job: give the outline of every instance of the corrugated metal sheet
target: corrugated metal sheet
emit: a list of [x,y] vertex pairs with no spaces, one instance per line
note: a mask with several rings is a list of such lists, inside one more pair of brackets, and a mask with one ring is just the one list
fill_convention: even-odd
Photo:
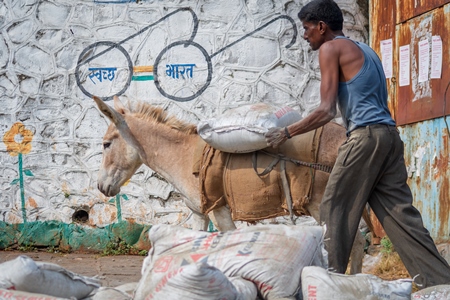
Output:
[[[437,8],[430,12],[416,17],[405,23],[397,25],[396,38],[398,47],[395,46],[394,57],[398,58],[398,48],[404,45],[410,45],[411,65],[410,63],[411,75],[410,79],[411,85],[400,87],[397,81],[397,103],[396,118],[397,124],[402,125],[444,116],[444,109],[449,113],[450,109],[444,101],[444,94],[447,86],[450,81],[450,72],[447,71],[450,64],[450,49],[449,45],[450,33],[450,4],[443,7]],[[424,82],[418,83],[419,61],[419,42],[427,39],[431,48],[432,36],[440,36],[443,43],[442,77],[438,79],[430,79]]]
[[[370,30],[370,35],[371,47],[378,53],[380,53],[380,41],[389,39],[393,39],[393,43],[395,44],[395,27],[396,5],[395,1],[389,0],[375,0],[370,2],[371,6],[370,7],[369,15],[371,27]],[[388,83],[390,94],[389,108],[390,108],[393,114],[395,115],[396,99],[393,93],[395,89],[395,78],[392,80],[388,79]]]
[[444,5],[445,4],[450,3],[450,0],[396,0],[398,9],[397,12],[397,17],[396,19],[398,24],[427,12]]

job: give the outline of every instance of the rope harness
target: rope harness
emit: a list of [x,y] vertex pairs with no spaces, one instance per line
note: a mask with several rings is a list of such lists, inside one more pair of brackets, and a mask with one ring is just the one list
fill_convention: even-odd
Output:
[[[268,152],[264,150],[254,151],[252,157],[252,165],[255,172],[259,177],[261,177],[271,172],[276,165],[280,162],[280,171],[283,188],[286,198],[286,203],[288,208],[290,219],[293,225],[295,225],[293,210],[292,208],[293,204],[289,185],[286,173],[286,162],[290,162],[298,166],[305,166],[310,168],[328,173],[331,173],[333,167],[316,163],[310,163],[290,158],[282,154],[275,154]],[[257,152],[261,152],[265,154],[274,158],[271,162],[262,172],[258,172],[257,167]]]

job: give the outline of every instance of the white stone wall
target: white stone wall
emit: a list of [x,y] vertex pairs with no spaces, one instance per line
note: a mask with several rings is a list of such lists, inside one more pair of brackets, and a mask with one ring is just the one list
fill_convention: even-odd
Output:
[[[316,52],[312,52],[302,38],[303,31],[296,15],[306,0],[229,0],[225,1],[205,0],[190,1],[176,0],[158,1],[150,0],[128,1],[72,0],[1,0],[0,6],[0,136],[10,135],[14,124],[19,123],[32,133],[31,150],[21,156],[22,170],[19,165],[19,155],[12,156],[5,143],[0,141],[0,220],[12,224],[23,222],[22,204],[26,209],[26,221],[53,220],[71,224],[75,211],[83,209],[89,212],[88,224],[101,227],[117,221],[117,208],[111,199],[103,196],[96,188],[97,171],[101,161],[101,139],[109,123],[98,111],[89,94],[108,98],[116,93],[123,93],[121,97],[130,101],[144,101],[163,106],[166,110],[184,120],[195,123],[202,119],[220,114],[229,108],[248,103],[262,102],[289,105],[306,114],[318,105],[320,76]],[[175,190],[151,170],[143,166],[127,185],[122,188],[121,211],[123,219],[146,224],[167,223],[191,226],[190,213]],[[351,38],[367,42],[368,15],[360,10],[357,0],[337,0],[345,14],[345,31]],[[196,64],[192,77],[170,78],[166,73],[166,63]],[[113,77],[95,77],[93,68],[115,68]],[[140,73],[132,67],[154,67],[153,72]],[[25,136],[17,134],[14,142],[21,144]],[[291,22],[285,16],[292,18],[298,31],[296,36]],[[285,48],[295,38],[292,47]],[[22,176],[23,186],[18,180]]]

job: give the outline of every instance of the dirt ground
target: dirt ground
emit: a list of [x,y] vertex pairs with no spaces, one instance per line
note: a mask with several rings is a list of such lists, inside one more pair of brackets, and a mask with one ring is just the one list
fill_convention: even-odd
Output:
[[68,253],[50,253],[43,251],[24,252],[20,251],[0,251],[0,263],[14,259],[18,256],[25,255],[36,261],[48,262],[56,264],[68,270],[81,275],[92,277],[97,276],[101,281],[103,287],[115,287],[127,283],[138,282],[141,277],[141,267],[145,256],[129,255],[105,256],[98,254]]

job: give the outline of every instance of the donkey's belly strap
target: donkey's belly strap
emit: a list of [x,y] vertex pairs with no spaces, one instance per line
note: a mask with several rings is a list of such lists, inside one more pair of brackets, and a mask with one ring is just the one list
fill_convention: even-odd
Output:
[[[260,150],[253,153],[253,157],[252,159],[254,163],[254,167],[255,171],[259,176],[263,176],[269,172],[275,167],[278,162],[282,160],[286,161],[291,162],[298,166],[303,166],[328,173],[331,173],[333,167],[331,166],[315,163],[306,162],[291,158],[284,156],[286,155],[280,154],[276,154],[268,152],[264,150]],[[262,172],[260,174],[256,169],[257,152],[261,152],[274,158],[273,162]]]

